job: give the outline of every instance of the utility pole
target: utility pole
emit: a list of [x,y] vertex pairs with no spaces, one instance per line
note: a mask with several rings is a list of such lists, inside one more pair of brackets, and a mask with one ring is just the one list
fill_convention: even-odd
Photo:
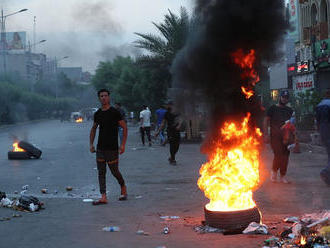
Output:
[[33,31],[33,45],[34,43],[33,50],[34,54],[36,51],[36,16],[34,16],[34,20]]
[[1,54],[3,58],[3,73],[6,74],[6,62],[7,44],[6,38],[5,23],[5,18],[6,18],[3,13],[3,8],[1,11]]

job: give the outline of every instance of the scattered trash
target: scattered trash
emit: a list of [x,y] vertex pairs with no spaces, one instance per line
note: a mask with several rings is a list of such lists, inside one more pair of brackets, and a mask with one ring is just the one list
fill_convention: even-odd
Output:
[[1,219],[0,217],[0,221],[8,221],[12,218],[8,217],[2,217]]
[[168,248],[165,246],[158,246],[155,248]]
[[149,236],[151,234],[147,232],[146,232],[143,230],[139,230],[135,233],[139,235]]
[[180,217],[178,216],[162,216],[159,218],[166,220],[166,221],[169,220],[180,219]]
[[195,231],[199,233],[224,233],[225,230],[212,227],[205,225],[201,225],[203,226],[198,226],[194,228]]
[[22,190],[27,190],[29,187],[29,185],[24,185],[23,187],[22,185]]
[[8,198],[2,198],[0,202],[0,205],[4,207],[11,207],[13,205],[13,201],[12,201]]
[[38,210],[42,207],[43,203],[40,202],[38,198],[31,196],[24,196],[24,195],[20,197],[17,203],[17,207],[33,212]]
[[255,222],[251,222],[247,228],[243,231],[243,234],[268,234],[268,228],[267,226],[263,224],[259,224]]
[[6,193],[5,192],[1,192],[0,190],[0,200],[4,198],[6,198]]
[[85,199],[82,201],[87,203],[88,202],[93,202],[93,199]]
[[288,217],[284,219],[284,222],[289,223],[298,223],[299,222],[299,218],[297,217]]
[[58,194],[58,190],[56,190],[55,189],[54,194]]
[[44,188],[42,190],[41,188],[41,192],[44,194],[47,194],[48,193],[48,189]]
[[18,191],[14,191],[14,194],[18,194]]
[[178,190],[178,188],[171,188],[167,187],[167,188],[164,189],[166,190]]
[[330,226],[326,226],[322,227],[319,231],[320,235],[329,240],[330,240]]
[[110,227],[106,227],[102,228],[103,231],[110,232],[119,232],[120,230],[120,228],[116,226],[108,226]]
[[24,195],[27,191],[28,190],[24,190],[19,193],[22,195]]
[[169,227],[165,227],[163,230],[163,234],[169,234],[170,230],[169,231]]
[[272,237],[264,241],[264,244],[268,247],[276,247],[279,240],[280,239],[274,236],[272,236]]
[[68,191],[72,191],[73,187],[72,189],[72,186],[67,186],[66,189]]
[[11,216],[14,218],[22,217],[23,216],[17,213],[15,213]]
[[326,218],[323,218],[307,226],[307,228],[310,228],[315,226],[319,224],[321,224],[327,222],[329,219],[329,217],[324,217]]
[[136,199],[141,199],[142,197],[143,196],[139,195],[134,198]]

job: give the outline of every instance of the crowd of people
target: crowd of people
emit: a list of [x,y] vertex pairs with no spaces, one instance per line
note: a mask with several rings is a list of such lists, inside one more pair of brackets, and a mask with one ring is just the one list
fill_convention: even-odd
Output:
[[[127,137],[127,132],[126,115],[120,103],[115,103],[114,108],[110,104],[110,92],[105,89],[98,90],[98,97],[102,107],[94,114],[94,122],[90,132],[90,152],[96,152],[96,159],[98,171],[98,175],[101,198],[93,203],[94,205],[107,204],[105,175],[107,164],[112,174],[117,180],[121,188],[121,192],[119,200],[127,200],[127,189],[122,175],[119,170],[119,154],[125,153],[125,148]],[[279,100],[277,104],[273,105],[267,110],[263,128],[265,143],[270,143],[274,155],[270,177],[271,182],[280,182],[286,184],[291,183],[286,177],[289,159],[290,151],[297,143],[295,124],[294,111],[288,106],[290,94],[288,90],[283,90],[280,94]],[[170,155],[168,160],[171,165],[177,165],[176,157],[180,144],[180,132],[182,120],[172,101],[169,101],[156,110],[156,126],[155,137],[159,137],[159,143],[163,146],[169,142],[169,151]],[[326,167],[320,172],[320,176],[326,185],[330,186],[330,89],[328,89],[323,100],[317,106],[315,115],[319,132],[328,154],[328,161]],[[149,146],[152,146],[151,127],[151,122],[152,114],[148,106],[143,105],[140,115],[139,127],[142,145],[145,146],[145,136],[147,136]],[[99,128],[99,134],[97,148],[93,147],[97,128]],[[164,129],[166,128],[167,138],[165,135]]]

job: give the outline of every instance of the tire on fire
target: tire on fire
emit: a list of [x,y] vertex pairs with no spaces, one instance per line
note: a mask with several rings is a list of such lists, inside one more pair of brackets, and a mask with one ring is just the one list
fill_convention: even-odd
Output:
[[260,223],[261,217],[259,211],[257,207],[253,208],[244,210],[232,211],[211,211],[204,208],[205,218],[205,223],[210,226],[228,231],[238,231],[242,232],[251,222],[255,222]]
[[31,144],[25,141],[20,141],[18,144],[19,147],[23,149],[31,156],[35,158],[40,158],[41,154],[42,154],[41,150],[40,150]]
[[29,159],[30,159],[30,155],[29,153],[25,151],[19,152],[9,151],[8,154],[8,159],[11,160]]

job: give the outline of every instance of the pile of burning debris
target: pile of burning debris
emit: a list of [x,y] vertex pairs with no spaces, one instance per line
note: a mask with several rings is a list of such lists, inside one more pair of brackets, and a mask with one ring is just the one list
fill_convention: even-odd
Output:
[[283,220],[287,223],[292,223],[292,225],[286,228],[276,237],[272,237],[264,241],[265,245],[263,248],[330,248],[330,211],[324,211],[320,213],[309,214],[303,215],[300,219],[297,217],[290,217]]
[[8,159],[11,160],[17,160],[34,158],[38,159],[40,158],[42,153],[40,149],[37,148],[33,145],[25,141],[21,141],[19,142],[17,141],[13,143],[13,149],[12,151],[8,151]]

